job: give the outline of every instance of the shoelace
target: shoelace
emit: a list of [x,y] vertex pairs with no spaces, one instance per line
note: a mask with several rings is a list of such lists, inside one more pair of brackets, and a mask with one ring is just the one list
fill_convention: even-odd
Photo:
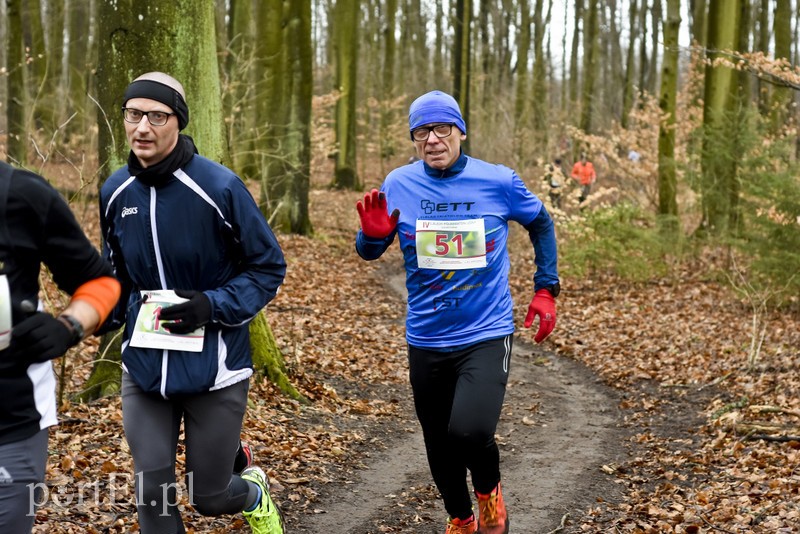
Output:
[[485,500],[481,499],[479,504],[480,506],[480,517],[483,523],[487,525],[492,525],[498,523],[498,512],[497,507],[498,495],[496,493],[491,495]]
[[469,534],[469,529],[472,525],[472,522],[462,525],[457,525],[451,522],[448,525],[447,534]]

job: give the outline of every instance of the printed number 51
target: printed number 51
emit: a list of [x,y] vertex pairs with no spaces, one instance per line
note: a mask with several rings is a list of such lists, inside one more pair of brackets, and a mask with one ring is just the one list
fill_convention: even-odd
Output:
[[451,243],[455,244],[456,248],[456,254],[460,256],[463,252],[463,236],[457,233],[450,238],[449,234],[436,234],[435,238],[436,246],[435,254],[439,256],[447,256],[450,251]]

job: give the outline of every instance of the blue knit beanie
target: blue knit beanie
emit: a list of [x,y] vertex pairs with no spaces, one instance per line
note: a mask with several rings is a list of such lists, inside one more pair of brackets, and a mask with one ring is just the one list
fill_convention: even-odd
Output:
[[457,101],[451,96],[441,91],[435,90],[418,97],[410,106],[409,111],[409,127],[411,131],[423,125],[433,123],[446,123],[455,124],[462,133],[466,134],[466,126]]

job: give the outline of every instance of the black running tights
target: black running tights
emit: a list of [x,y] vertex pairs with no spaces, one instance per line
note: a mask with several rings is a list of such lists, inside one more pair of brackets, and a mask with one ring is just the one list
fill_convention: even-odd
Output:
[[488,494],[500,482],[499,451],[494,437],[505,394],[509,370],[512,340],[510,336],[483,341],[454,351],[442,351],[409,346],[409,367],[416,412],[422,427],[429,465],[433,478],[443,498],[445,509],[451,517],[468,518],[472,512],[472,501],[467,482],[467,470],[471,473],[474,490]]

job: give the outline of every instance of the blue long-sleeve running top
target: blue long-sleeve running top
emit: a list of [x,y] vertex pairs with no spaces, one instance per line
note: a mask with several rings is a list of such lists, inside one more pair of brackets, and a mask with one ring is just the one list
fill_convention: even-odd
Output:
[[507,245],[510,221],[516,221],[528,230],[535,252],[534,290],[558,283],[557,249],[553,222],[539,198],[532,194],[514,171],[502,165],[491,164],[462,154],[454,165],[443,171],[433,169],[421,161],[396,168],[386,178],[380,190],[386,194],[389,214],[399,208],[400,216],[395,232],[384,239],[368,238],[360,229],[356,238],[356,250],[363,259],[371,260],[379,258],[398,236],[404,259],[408,297],[406,333],[410,345],[436,349],[451,349],[510,334],[514,332],[513,305],[508,280],[510,266]]

